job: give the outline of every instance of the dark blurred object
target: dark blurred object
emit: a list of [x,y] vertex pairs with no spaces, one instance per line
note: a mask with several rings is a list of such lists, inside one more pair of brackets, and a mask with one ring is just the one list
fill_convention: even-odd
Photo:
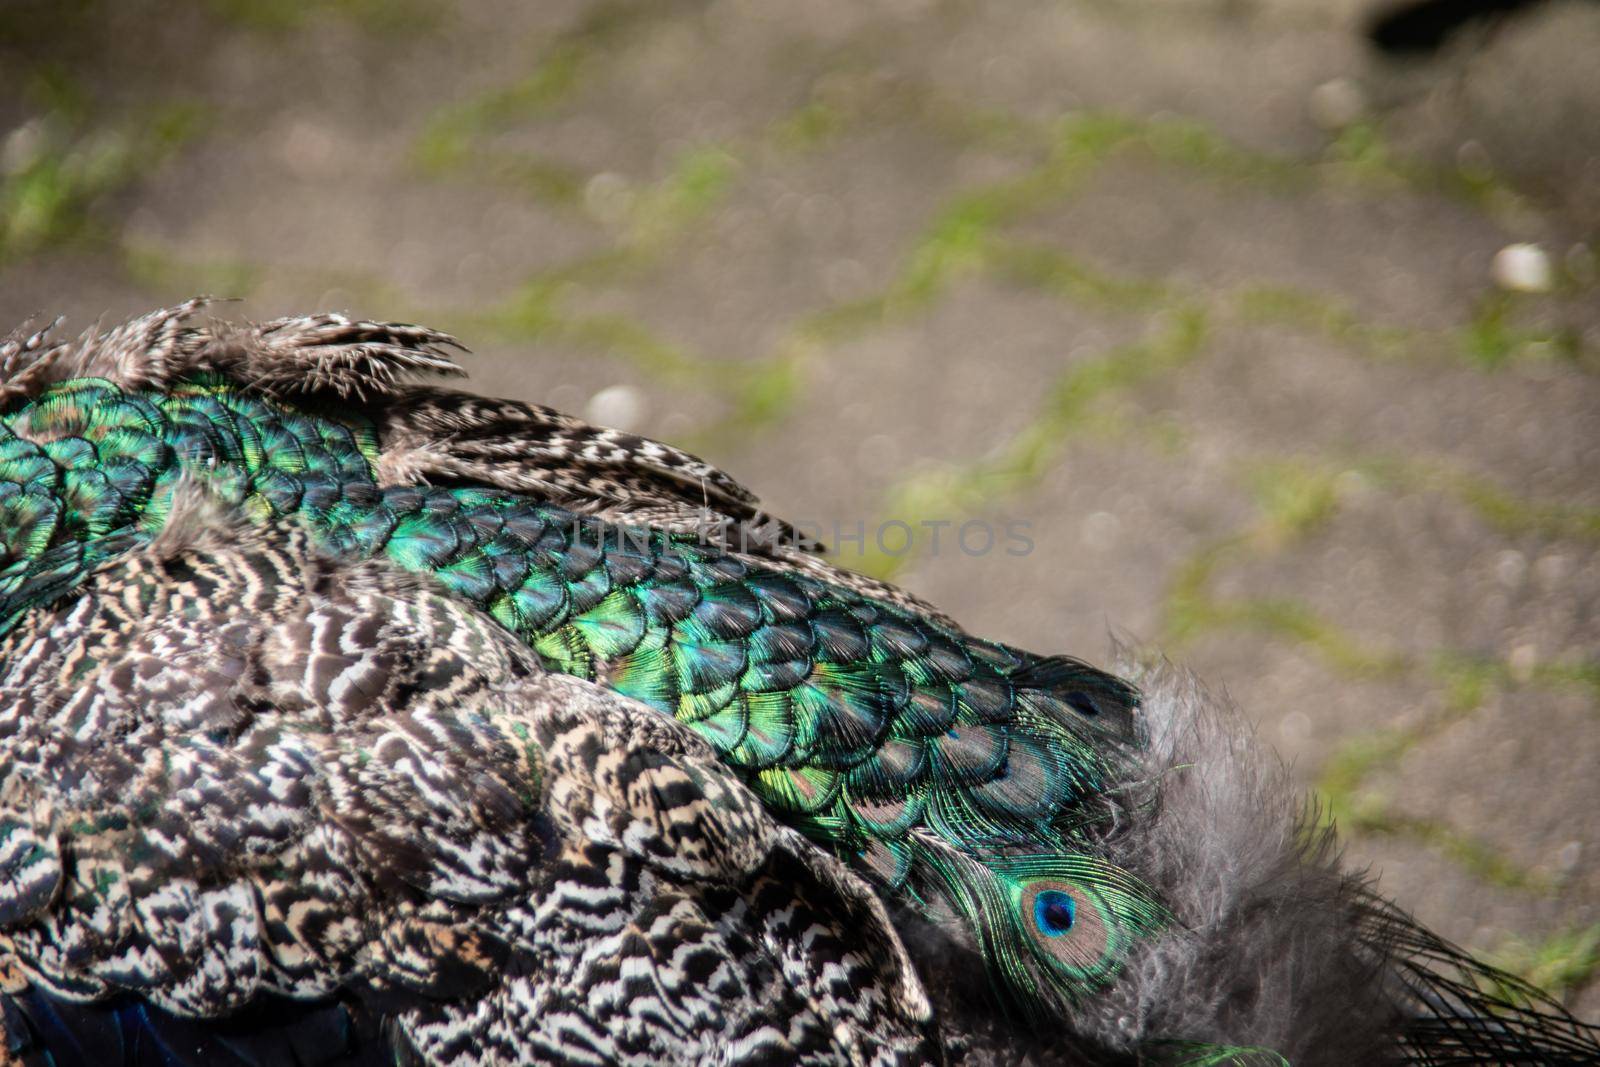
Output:
[[1435,52],[1460,30],[1470,24],[1498,22],[1516,11],[1537,6],[1544,0],[1422,0],[1389,7],[1373,19],[1366,34],[1378,50],[1395,55],[1417,55]]

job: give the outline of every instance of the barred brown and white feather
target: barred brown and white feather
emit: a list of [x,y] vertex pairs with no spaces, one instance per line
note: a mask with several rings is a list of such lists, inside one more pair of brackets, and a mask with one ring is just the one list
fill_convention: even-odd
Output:
[[936,1057],[929,1005],[880,904],[864,884],[771,817],[694,733],[646,708],[577,679],[549,674],[505,630],[422,581],[378,564],[345,565],[315,553],[297,527],[243,528],[216,514],[190,489],[160,539],[98,572],[68,605],[32,616],[0,645],[0,726],[7,762],[0,798],[0,944],[11,993],[33,995],[35,1009],[7,1020],[13,1052],[27,1063],[48,1015],[36,998],[69,1005],[133,995],[179,1022],[227,1018],[271,998],[320,999],[389,1020],[370,1037],[429,1063],[917,1063]]
[[[196,323],[197,300],[70,342],[20,330],[0,344],[0,1022],[11,1056],[42,1063],[53,1035],[83,1064],[129,1059],[127,1035],[151,1034],[198,1062],[739,1063],[1033,1062],[1282,1063],[1593,1062],[1600,1038],[1549,1000],[1431,936],[1342,868],[1334,845],[1227,704],[1168,668],[1139,674],[1144,693],[1081,662],[980,641],[902,590],[846,571],[771,530],[750,492],[695,456],[533,405],[473,398],[411,379],[458,372],[446,334],[325,314],[243,327]],[[725,521],[754,546],[737,552],[676,536]],[[639,552],[606,539],[631,524],[655,529]],[[871,872],[895,917],[841,861]]]

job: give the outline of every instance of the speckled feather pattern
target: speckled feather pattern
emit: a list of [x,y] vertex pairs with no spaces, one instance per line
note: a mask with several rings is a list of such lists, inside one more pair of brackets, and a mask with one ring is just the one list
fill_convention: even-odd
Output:
[[[1093,831],[1111,818],[1103,785],[1139,745],[1131,687],[1066,657],[1039,657],[982,640],[826,566],[802,569],[782,555],[736,555],[673,528],[637,531],[633,507],[657,515],[673,493],[714,497],[739,521],[760,522],[747,492],[697,460],[655,443],[586,426],[553,411],[401,384],[400,375],[444,368],[440,334],[328,317],[242,329],[180,330],[156,315],[144,327],[158,356],[147,366],[121,358],[124,329],[70,351],[41,348],[19,377],[50,381],[0,420],[0,474],[16,535],[0,569],[0,626],[69,592],[101,563],[160,533],[177,483],[199,477],[224,506],[259,520],[299,520],[322,551],[350,560],[376,559],[432,579],[524,640],[549,668],[597,682],[658,709],[699,733],[774,812],[848,859],[887,891],[936,900],[986,944],[984,958],[1023,1011],[1046,1014],[1087,995],[1113,977],[1130,944],[1162,924],[1161,906],[1093,848]],[[1042,931],[1037,903],[1070,893],[1079,910],[1058,912],[1072,930]]]
[[279,1063],[1098,1063],[1223,1064],[1591,1062],[1600,1040],[1546,999],[1434,938],[1347,873],[1233,711],[1169,669],[1144,673],[1144,690],[1078,661],[986,643],[903,591],[844,571],[787,540],[735,554],[693,536],[709,522],[760,532],[775,522],[736,481],[685,452],[540,407],[455,393],[415,378],[460,374],[444,334],[328,314],[241,326],[197,321],[198,300],[66,342],[24,328],[0,345],[0,1029],[23,1062]]
[[922,1062],[931,1057],[929,1007],[881,908],[863,885],[768,815],[691,731],[578,680],[548,673],[495,623],[388,566],[333,562],[315,552],[300,529],[230,530],[210,519],[192,544],[170,536],[96,573],[73,601],[0,647],[0,728],[8,757],[0,838],[0,951],[28,986],[72,1001],[132,991],[159,1010],[190,1018],[226,1015],[263,996],[342,998],[352,1010],[392,1014],[387,1040],[429,1063]]

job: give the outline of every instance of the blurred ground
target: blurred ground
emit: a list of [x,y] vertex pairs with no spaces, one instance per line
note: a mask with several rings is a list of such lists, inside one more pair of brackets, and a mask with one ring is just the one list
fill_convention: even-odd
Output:
[[[759,490],[776,511],[822,524],[966,519],[1027,523],[1032,553],[934,551],[846,553],[846,563],[896,577],[986,636],[1104,659],[1108,627],[1164,648],[1236,698],[1338,817],[1352,856],[1429,925],[1557,989],[1586,1016],[1600,1019],[1600,553],[1600,95],[1593,84],[1600,6],[1556,3],[1409,67],[1376,60],[1361,45],[1364,0],[1088,0],[1076,3],[769,2],[501,3],[23,0],[0,11],[0,321],[63,312],[76,327],[205,292],[249,298],[226,313],[255,317],[328,308],[439,325],[469,341],[477,388],[579,410],[696,448]],[[1544,293],[1498,287],[1490,266],[1500,248],[1538,243],[1552,268]]]

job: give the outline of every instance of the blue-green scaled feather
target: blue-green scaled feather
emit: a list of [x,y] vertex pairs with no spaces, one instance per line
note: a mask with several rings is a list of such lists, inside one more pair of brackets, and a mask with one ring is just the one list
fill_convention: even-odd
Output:
[[[523,638],[554,669],[602,682],[692,726],[782,817],[854,861],[889,894],[941,895],[967,923],[999,982],[1029,1009],[1079,998],[1110,980],[1132,944],[1162,924],[1163,909],[1138,882],[1094,854],[1096,807],[1118,753],[1137,745],[1136,694],[1127,684],[1075,660],[1042,657],[973,638],[944,622],[818,577],[661,530],[640,534],[523,493],[474,485],[379,484],[375,428],[347,412],[297,409],[214,374],[198,374],[147,392],[92,378],[61,382],[0,414],[0,629],[70,590],[98,565],[160,531],[181,477],[201,478],[216,497],[254,519],[297,516],[331,553],[384,559],[406,570],[428,574]],[[1072,929],[1046,928],[1072,911]]]

